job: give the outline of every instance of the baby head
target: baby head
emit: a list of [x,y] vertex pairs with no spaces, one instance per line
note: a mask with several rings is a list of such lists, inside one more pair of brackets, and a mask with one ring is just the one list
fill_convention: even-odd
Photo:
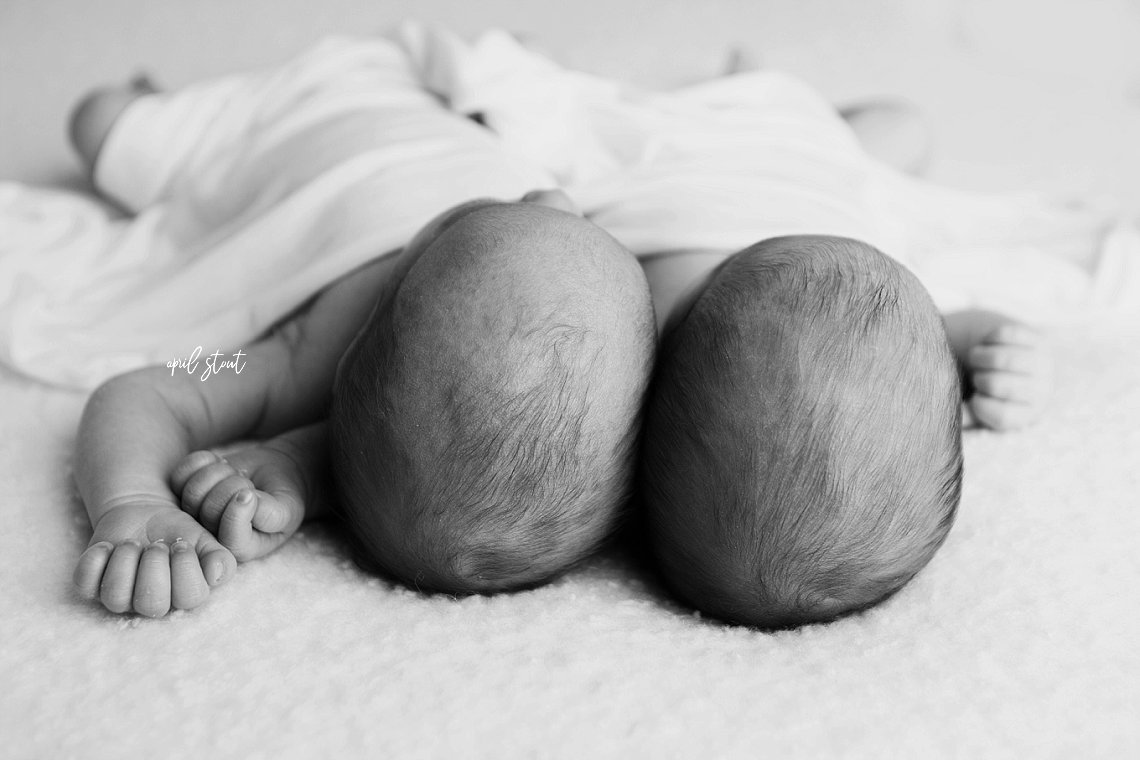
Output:
[[632,256],[607,234],[578,215],[561,210],[565,196],[538,196],[521,203],[473,202],[447,212],[421,232],[403,254],[402,270],[338,367],[331,418],[333,470],[339,493],[339,509],[360,564],[420,589],[456,593],[490,592],[532,586],[559,574],[594,550],[616,525],[631,487],[642,402],[652,365],[655,335],[647,284]]
[[826,621],[875,604],[899,589],[929,561],[949,531],[959,499],[962,470],[959,380],[941,318],[923,287],[910,272],[870,246],[845,238],[804,236],[770,239],[736,254],[711,275],[707,285],[663,340],[647,407],[640,476],[652,544],[665,578],[678,594],[703,611],[731,622],[772,629]]

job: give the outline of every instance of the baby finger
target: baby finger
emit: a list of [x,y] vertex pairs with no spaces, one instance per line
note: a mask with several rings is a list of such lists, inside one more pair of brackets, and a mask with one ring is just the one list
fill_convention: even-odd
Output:
[[253,490],[253,486],[249,480],[235,473],[228,476],[216,483],[203,500],[197,519],[207,529],[216,534],[223,515],[232,498],[239,493],[246,490]]
[[100,598],[105,607],[112,612],[123,613],[130,611],[133,603],[133,594],[139,559],[142,552],[139,543],[135,541],[127,541],[116,546],[107,564],[100,586]]
[[979,371],[972,374],[972,379],[976,394],[995,399],[1023,403],[1033,403],[1038,395],[1037,384],[1031,376],[1011,372],[997,371]]
[[209,595],[209,589],[199,559],[188,542],[179,538],[171,547],[170,571],[171,579],[171,606],[176,609],[191,609],[203,603]]
[[1044,341],[1044,335],[1037,330],[1022,323],[1009,323],[1000,326],[991,334],[987,338],[984,343],[1022,346],[1031,348],[1040,346]]
[[74,583],[82,597],[89,600],[93,600],[99,597],[100,586],[107,563],[114,549],[113,545],[106,541],[102,541],[87,548],[79,558],[73,577]]
[[221,518],[217,533],[219,541],[230,550],[238,561],[245,561],[254,557],[257,545],[251,522],[257,506],[257,499],[252,489],[246,489],[234,495]]
[[163,617],[170,611],[171,583],[170,550],[164,542],[156,542],[145,549],[139,561],[133,596],[133,608],[137,613],[150,617]]
[[1034,408],[1029,405],[981,396],[975,396],[969,403],[969,407],[976,422],[994,430],[1005,431],[1023,427],[1032,422],[1036,416]]
[[170,476],[170,484],[173,492],[181,494],[190,478],[201,469],[223,459],[210,450],[198,450],[186,455],[175,467]]
[[200,512],[203,507],[203,502],[217,484],[227,478],[236,474],[234,469],[227,461],[219,460],[200,469],[189,478],[181,492],[181,503],[183,511],[200,520]]
[[972,348],[968,355],[968,362],[970,367],[975,370],[986,370],[1011,372],[1023,374],[1031,374],[1037,372],[1041,360],[1036,349],[1020,346],[980,344]]

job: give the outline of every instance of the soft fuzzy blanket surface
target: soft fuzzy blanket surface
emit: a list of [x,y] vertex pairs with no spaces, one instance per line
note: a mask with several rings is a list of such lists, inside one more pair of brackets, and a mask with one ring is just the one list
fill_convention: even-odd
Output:
[[[494,598],[428,597],[358,572],[334,532],[313,526],[274,555],[247,565],[201,609],[155,621],[114,616],[73,596],[70,573],[91,532],[71,482],[74,433],[84,398],[0,373],[0,756],[18,758],[866,757],[1135,757],[1140,747],[1140,358],[1140,326],[1119,320],[1056,328],[1057,384],[1049,414],[1035,427],[1013,434],[967,431],[965,490],[957,524],[932,564],[892,600],[860,616],[790,632],[765,634],[703,620],[665,594],[641,556],[617,546],[548,587]],[[0,4],[0,179],[40,182],[55,178],[66,161],[59,128],[66,105],[82,88],[145,64],[171,84],[281,58],[327,32],[378,28],[409,13],[471,32],[491,25],[528,32],[572,64],[658,82],[712,69],[728,44],[747,42],[769,63],[803,75],[835,99],[885,92],[905,94],[928,110],[939,132],[934,177],[969,188],[1095,190],[1140,202],[1140,110],[1135,106],[1140,12],[1124,0],[1084,4],[1019,0],[869,0],[863,3],[719,0],[700,7],[678,0],[585,0],[577,4],[417,2],[262,0],[184,4],[13,1]]]
[[1056,334],[1060,363],[1056,401],[1047,420],[1022,434],[967,433],[967,482],[957,526],[932,564],[895,598],[864,615],[792,632],[764,634],[707,621],[671,601],[636,555],[615,548],[549,587],[492,598],[428,597],[357,572],[334,534],[308,528],[278,553],[246,566],[202,608],[155,621],[111,615],[72,596],[69,573],[90,532],[67,474],[80,399],[9,377],[2,384],[0,463],[4,613],[0,620],[0,734],[8,757],[298,757],[729,757],[1130,756],[1140,740],[1140,593],[1140,509],[1140,331],[1103,326]]

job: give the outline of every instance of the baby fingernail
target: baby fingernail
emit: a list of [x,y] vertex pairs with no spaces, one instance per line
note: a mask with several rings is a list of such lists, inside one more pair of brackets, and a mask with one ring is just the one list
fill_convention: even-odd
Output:
[[247,504],[253,500],[253,494],[247,490],[243,490],[238,494],[237,498],[237,502],[241,504]]
[[176,553],[183,553],[189,550],[189,546],[187,542],[183,539],[180,538],[175,540],[174,544],[172,545],[171,550]]

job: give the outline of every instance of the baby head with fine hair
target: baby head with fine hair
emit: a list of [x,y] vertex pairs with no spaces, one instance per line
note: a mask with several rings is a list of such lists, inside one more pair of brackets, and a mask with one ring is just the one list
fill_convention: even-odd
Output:
[[703,290],[664,336],[647,407],[640,476],[651,542],[665,580],[683,599],[709,614],[731,622],[772,630],[826,621],[875,605],[898,590],[928,563],[950,530],[960,496],[962,465],[959,379],[940,315],[919,281],[904,267],[868,245],[844,237],[800,236],[769,239],[738,253],[713,272]]
[[563,195],[552,203],[473,202],[441,215],[404,251],[403,269],[338,367],[331,418],[333,470],[342,514],[358,563],[423,590],[451,593],[485,593],[533,586],[558,575],[591,553],[615,528],[631,489],[642,403],[653,361],[655,334],[647,283],[632,256],[607,234],[565,206]]

